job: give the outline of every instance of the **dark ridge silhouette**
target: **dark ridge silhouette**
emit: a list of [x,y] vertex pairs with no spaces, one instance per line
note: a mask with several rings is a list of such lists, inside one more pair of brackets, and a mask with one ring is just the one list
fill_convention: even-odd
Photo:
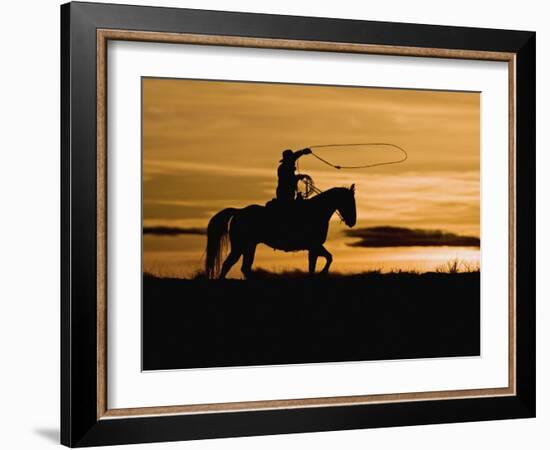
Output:
[[206,229],[202,228],[198,228],[192,227],[189,228],[177,227],[157,226],[155,227],[143,227],[143,234],[157,235],[164,236],[187,235],[206,235]]
[[465,356],[480,355],[480,273],[384,273],[308,275],[298,272],[287,278],[260,271],[258,278],[211,280],[203,276],[195,279],[158,278],[147,275],[143,276],[142,325],[142,358],[144,370],[333,362]]
[[479,237],[463,236],[452,233],[439,230],[411,229],[410,228],[386,226],[377,226],[344,231],[347,236],[359,239],[358,241],[347,244],[353,247],[393,247],[416,246],[449,246],[480,247],[480,241]]

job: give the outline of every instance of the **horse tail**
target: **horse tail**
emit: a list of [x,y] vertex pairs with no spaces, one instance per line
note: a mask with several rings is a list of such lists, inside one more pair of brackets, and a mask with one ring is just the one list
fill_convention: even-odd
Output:
[[205,271],[207,278],[212,279],[217,278],[220,274],[222,263],[222,256],[228,244],[228,237],[229,225],[231,220],[237,211],[235,208],[227,208],[214,215],[210,220],[207,227],[207,241],[206,254]]

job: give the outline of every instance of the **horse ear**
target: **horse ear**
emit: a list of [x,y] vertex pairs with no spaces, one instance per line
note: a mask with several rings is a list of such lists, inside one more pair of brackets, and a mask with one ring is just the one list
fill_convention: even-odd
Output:
[[351,192],[354,193],[355,193],[355,184],[352,184],[350,187]]

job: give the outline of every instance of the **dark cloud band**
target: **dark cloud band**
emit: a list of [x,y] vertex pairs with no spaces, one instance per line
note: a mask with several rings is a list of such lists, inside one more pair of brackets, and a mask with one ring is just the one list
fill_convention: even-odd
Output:
[[359,240],[347,244],[353,247],[397,247],[420,246],[443,246],[480,247],[480,241],[479,237],[463,236],[448,232],[437,230],[414,229],[398,227],[384,226],[374,227],[361,228],[353,230],[346,230],[345,235]]
[[155,227],[143,227],[143,234],[166,236],[189,235],[206,235],[206,230],[202,228],[188,228],[174,227],[159,226]]

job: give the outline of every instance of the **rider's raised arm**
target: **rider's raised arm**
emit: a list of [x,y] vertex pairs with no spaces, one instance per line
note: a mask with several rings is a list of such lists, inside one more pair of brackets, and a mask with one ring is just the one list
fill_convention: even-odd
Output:
[[304,155],[311,154],[311,149],[307,148],[304,148],[304,149],[294,152],[295,159],[297,159]]

